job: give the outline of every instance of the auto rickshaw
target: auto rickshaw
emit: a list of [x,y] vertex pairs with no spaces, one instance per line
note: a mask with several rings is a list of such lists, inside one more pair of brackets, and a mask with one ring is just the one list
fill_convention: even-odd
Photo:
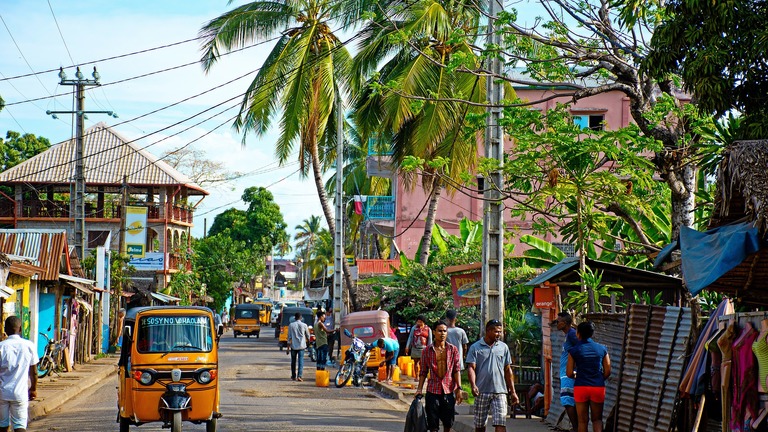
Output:
[[162,306],[130,308],[125,316],[121,354],[118,364],[118,420],[120,432],[128,432],[130,425],[140,425],[151,422],[161,422],[173,432],[181,432],[183,421],[199,424],[206,423],[206,432],[217,432],[217,419],[221,417],[219,410],[218,350],[212,310],[204,307]]
[[[341,320],[341,352],[344,353],[348,349],[352,342],[352,338],[345,335],[344,329],[348,329],[350,333],[364,341],[367,344],[373,344],[380,338],[389,337],[389,315],[386,311],[380,310],[374,311],[365,311],[355,312],[345,315]],[[384,359],[381,354],[381,349],[374,348],[367,363],[367,368],[372,369],[376,369]]]
[[259,311],[259,319],[260,325],[264,326],[268,326],[272,323],[270,323],[272,307],[272,303],[268,301],[258,301],[254,303],[262,306],[262,310]]
[[233,335],[235,338],[239,335],[245,335],[249,337],[254,334],[259,339],[261,326],[260,319],[260,314],[264,313],[262,305],[258,303],[245,303],[235,305],[235,314],[233,318]]
[[[312,309],[305,307],[288,307],[286,306],[282,308],[282,312],[280,326],[279,343],[278,343],[280,351],[281,350],[288,347],[288,327],[291,322],[293,322],[296,312],[301,313],[303,322],[309,326],[310,334],[314,336],[314,317]],[[308,345],[311,341],[307,341]]]

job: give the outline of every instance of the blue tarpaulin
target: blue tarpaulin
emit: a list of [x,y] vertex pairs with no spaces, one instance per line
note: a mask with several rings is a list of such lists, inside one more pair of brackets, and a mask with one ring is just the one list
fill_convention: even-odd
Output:
[[749,222],[724,226],[702,232],[686,227],[681,228],[680,237],[681,256],[683,277],[689,291],[695,295],[742,262],[749,255],[757,252],[760,248],[758,229]]

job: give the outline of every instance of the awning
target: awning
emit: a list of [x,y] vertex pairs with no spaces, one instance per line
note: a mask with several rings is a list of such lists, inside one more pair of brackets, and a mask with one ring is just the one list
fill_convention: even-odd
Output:
[[159,301],[163,302],[164,303],[176,303],[180,301],[181,299],[179,298],[164,294],[155,292],[151,292],[152,297]]
[[1,286],[0,287],[0,298],[5,299],[9,298],[11,295],[15,294],[15,290],[7,286],[3,285]]
[[88,279],[72,276],[61,274],[59,274],[59,278],[69,285],[87,294],[94,294],[92,289],[95,283],[95,281]]

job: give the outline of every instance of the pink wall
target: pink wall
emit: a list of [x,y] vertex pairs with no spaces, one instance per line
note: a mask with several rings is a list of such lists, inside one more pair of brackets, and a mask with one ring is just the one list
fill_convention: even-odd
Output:
[[[398,246],[408,257],[413,258],[422,236],[428,206],[426,192],[422,188],[419,181],[414,189],[405,191],[402,182],[398,182],[395,234],[403,233],[395,239]],[[452,195],[444,191],[441,196],[435,222],[452,234],[459,235],[458,222],[465,217],[474,220],[482,219],[482,201],[476,199],[476,194],[464,189],[463,191],[473,196],[468,196],[464,193],[454,191]],[[607,129],[616,129],[627,126],[631,120],[628,100],[621,92],[610,92],[581,100],[571,106],[571,112],[575,114],[604,114]],[[531,234],[530,221],[512,221],[510,214],[505,212],[505,225],[508,231],[515,231],[514,239],[524,234]],[[518,97],[529,100],[538,100],[556,93],[562,93],[566,90],[517,89]],[[569,102],[568,96],[552,100],[534,106],[543,109],[553,108],[558,102]],[[478,142],[478,154],[484,155],[482,136]],[[511,141],[506,141],[505,146],[508,152],[512,146]],[[512,239],[512,243],[517,243],[515,251],[520,251],[519,242]],[[555,241],[550,235],[544,240]]]

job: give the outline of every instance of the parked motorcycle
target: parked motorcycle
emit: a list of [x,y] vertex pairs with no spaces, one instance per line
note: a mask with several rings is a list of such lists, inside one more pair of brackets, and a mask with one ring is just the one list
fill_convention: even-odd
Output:
[[344,329],[344,333],[347,337],[352,338],[352,342],[350,346],[346,351],[344,357],[344,361],[338,371],[335,378],[335,383],[336,387],[340,388],[344,386],[352,379],[353,385],[358,386],[362,385],[362,381],[367,371],[367,365],[373,346],[368,344],[357,337],[352,335],[348,329]]
[[47,334],[40,332],[40,334],[47,340],[43,355],[37,365],[38,378],[42,378],[48,376],[53,370],[57,370],[60,368],[59,364],[59,360],[64,347],[63,344],[63,340],[55,341],[50,339]]

